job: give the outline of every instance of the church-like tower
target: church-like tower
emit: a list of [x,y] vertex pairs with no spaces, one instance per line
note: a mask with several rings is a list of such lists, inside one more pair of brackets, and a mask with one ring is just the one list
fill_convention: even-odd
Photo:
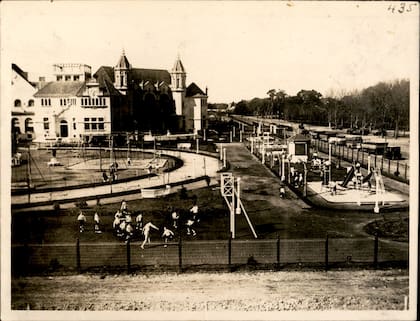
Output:
[[180,116],[183,115],[183,107],[185,98],[186,88],[186,72],[181,61],[179,55],[170,73],[171,75],[171,88],[176,109],[176,115]]
[[114,84],[115,88],[119,90],[122,94],[126,94],[128,87],[130,75],[130,71],[131,67],[129,62],[125,54],[124,49],[121,56],[117,64],[114,68]]

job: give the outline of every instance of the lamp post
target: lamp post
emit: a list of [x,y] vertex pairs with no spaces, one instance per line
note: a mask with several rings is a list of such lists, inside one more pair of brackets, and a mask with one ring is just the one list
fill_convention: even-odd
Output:
[[329,183],[331,180],[331,163],[332,165],[331,158],[331,146],[332,148],[330,141],[329,143],[329,169],[328,167],[329,175]]
[[304,170],[304,187],[303,196],[306,197],[307,195],[307,169],[306,164],[307,163],[303,162]]
[[285,178],[285,154],[282,154],[281,160],[282,164],[281,163],[282,168],[281,173],[281,181],[284,182]]
[[236,214],[240,214],[241,213],[240,202],[239,203],[240,197],[240,183],[241,179],[239,176],[237,179],[237,199],[236,210]]

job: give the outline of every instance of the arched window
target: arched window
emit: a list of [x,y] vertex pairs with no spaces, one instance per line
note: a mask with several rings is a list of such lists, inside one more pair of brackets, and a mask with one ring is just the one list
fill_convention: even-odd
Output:
[[17,107],[21,107],[21,100],[17,99],[14,101],[14,106]]
[[19,121],[18,118],[12,118],[11,129],[13,133],[20,133]]
[[31,118],[27,118],[25,121],[25,133],[32,132],[34,131],[33,126],[33,122]]
[[28,106],[31,107],[35,106],[34,105],[34,100],[32,99],[31,98],[28,102]]

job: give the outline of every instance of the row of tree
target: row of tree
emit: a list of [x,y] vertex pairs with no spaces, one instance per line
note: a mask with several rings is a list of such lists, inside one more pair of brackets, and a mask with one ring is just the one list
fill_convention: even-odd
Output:
[[331,91],[324,96],[315,90],[301,90],[294,96],[287,95],[285,91],[270,89],[267,93],[268,97],[249,100],[242,100],[235,104],[234,113],[244,115],[256,115],[265,117],[269,116],[290,121],[321,125],[329,125],[334,127],[363,128],[386,130],[393,129],[396,137],[400,129],[409,130],[409,80],[403,79],[390,82],[382,82],[361,90],[335,92]]

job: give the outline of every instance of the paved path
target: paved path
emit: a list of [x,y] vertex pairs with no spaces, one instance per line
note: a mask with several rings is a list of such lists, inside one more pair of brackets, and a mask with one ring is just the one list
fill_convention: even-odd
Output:
[[[70,190],[50,192],[45,192],[32,194],[30,198],[30,202],[63,201],[67,199],[81,198],[91,196],[109,194],[127,191],[140,190],[142,188],[149,188],[165,184],[172,183],[207,175],[213,180],[218,176],[217,172],[220,167],[220,161],[216,158],[208,156],[192,153],[176,151],[170,151],[164,150],[162,153],[180,158],[184,163],[182,167],[168,173],[160,173],[155,177],[114,184]],[[28,195],[13,195],[11,199],[12,204],[24,204],[28,203]],[[194,184],[198,186],[203,184]]]

